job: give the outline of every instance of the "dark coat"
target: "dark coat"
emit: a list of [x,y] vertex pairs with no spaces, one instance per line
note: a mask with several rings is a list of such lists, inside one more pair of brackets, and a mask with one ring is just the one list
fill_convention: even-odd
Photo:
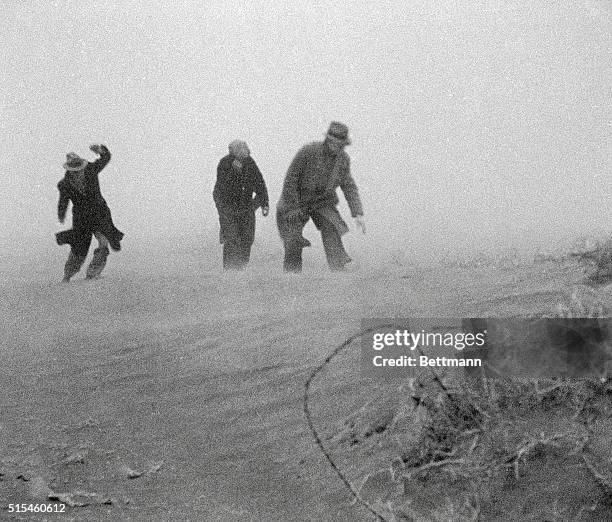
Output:
[[257,198],[257,203],[263,207],[268,207],[268,192],[262,175],[255,161],[250,156],[242,161],[242,171],[235,171],[232,166],[235,157],[228,155],[220,160],[217,169],[217,178],[213,193],[213,197],[218,210],[244,211],[253,209],[253,193]]
[[85,167],[83,187],[79,187],[71,173],[67,171],[64,178],[57,184],[60,193],[58,205],[58,219],[63,220],[66,214],[69,202],[72,202],[72,229],[56,234],[58,244],[70,244],[78,255],[86,255],[93,232],[100,232],[108,239],[111,247],[115,250],[120,250],[120,242],[124,235],[113,223],[110,210],[100,191],[98,175],[111,159],[111,155],[107,148],[102,146],[101,154],[99,158]]
[[[269,207],[268,193],[263,177],[255,161],[250,156],[242,161],[242,170],[236,171],[231,164],[236,158],[229,154],[220,160],[217,169],[217,178],[213,193],[213,198],[219,214],[220,226],[220,242],[223,243],[227,240],[244,242],[249,244],[253,243],[254,231],[254,212],[259,207]],[[238,230],[243,230],[243,237],[235,237]],[[252,222],[252,226],[239,226],[243,221],[245,225]]]
[[281,237],[285,242],[295,240],[302,242],[301,230],[311,217],[316,225],[324,220],[330,223],[341,236],[349,229],[335,206],[339,203],[336,191],[339,186],[343,192],[353,217],[364,214],[357,186],[350,173],[350,159],[346,151],[341,151],[336,157],[328,153],[324,142],[314,142],[305,146],[298,152],[290,165],[286,175],[280,199],[277,208],[277,223]]

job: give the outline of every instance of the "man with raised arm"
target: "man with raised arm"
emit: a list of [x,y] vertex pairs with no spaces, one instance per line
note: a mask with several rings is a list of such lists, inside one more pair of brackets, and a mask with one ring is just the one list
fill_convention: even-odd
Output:
[[89,148],[100,157],[91,163],[74,153],[68,153],[64,164],[65,176],[58,184],[59,193],[58,216],[60,223],[64,222],[69,203],[72,202],[72,229],[57,233],[56,240],[59,245],[70,244],[71,250],[65,265],[63,282],[68,282],[80,269],[87,255],[93,235],[100,245],[94,251],[93,258],[86,272],[86,278],[91,279],[99,277],[106,263],[110,248],[117,251],[121,248],[120,242],[124,235],[113,223],[110,210],[101,193],[98,176],[111,159],[110,151],[104,145],[94,144]]

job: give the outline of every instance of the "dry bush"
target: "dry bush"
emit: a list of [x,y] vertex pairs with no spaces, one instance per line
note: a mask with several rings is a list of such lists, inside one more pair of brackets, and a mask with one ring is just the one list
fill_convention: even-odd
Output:
[[577,259],[582,266],[587,276],[587,281],[594,284],[604,284],[612,281],[612,238],[607,238],[589,241],[578,247],[570,254],[573,258]]
[[[385,423],[385,435],[396,440],[397,454],[390,457],[389,466],[366,475],[361,485],[361,493],[389,520],[467,521],[480,519],[483,510],[488,514],[502,494],[511,496],[513,488],[520,492],[526,483],[535,487],[542,476],[547,477],[547,467],[551,462],[564,469],[565,475],[550,475],[550,480],[567,480],[578,466],[584,474],[582,487],[602,492],[600,498],[593,492],[594,504],[572,504],[572,498],[560,496],[558,503],[544,501],[534,506],[525,505],[525,509],[531,509],[524,520],[556,520],[577,519],[594,510],[599,514],[612,510],[605,499],[612,496],[612,473],[610,468],[596,466],[596,434],[590,427],[604,419],[609,423],[612,410],[612,380],[609,373],[601,378],[506,378],[481,376],[476,380],[454,374],[443,380],[421,376],[399,402],[394,418]],[[547,317],[566,318],[608,318],[610,314],[599,294],[589,287],[576,287],[568,299]]]
[[[482,506],[490,501],[492,485],[505,482],[509,473],[517,485],[536,463],[546,462],[550,458],[562,460],[572,456],[579,461],[584,456],[590,437],[589,424],[593,419],[604,415],[612,395],[612,380],[603,382],[597,379],[508,379],[483,377],[478,386],[468,382],[425,382],[418,386],[415,411],[426,412],[418,417],[420,423],[418,435],[400,454],[402,468],[397,467],[390,473],[395,493],[386,498],[385,510],[390,520],[477,520]],[[442,481],[449,492],[448,498],[434,509],[425,513],[422,506],[408,502],[417,483],[426,488]],[[591,472],[595,481],[608,487],[612,478]],[[404,497],[397,496],[397,483],[404,480]],[[558,506],[562,510],[568,506]]]

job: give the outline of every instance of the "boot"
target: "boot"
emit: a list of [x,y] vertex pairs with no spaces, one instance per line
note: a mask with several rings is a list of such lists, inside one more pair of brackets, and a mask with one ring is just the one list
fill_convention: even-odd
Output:
[[80,269],[82,265],[85,260],[85,256],[79,256],[71,251],[69,255],[68,259],[65,264],[64,271],[64,275],[63,282],[69,282],[72,276],[76,274]]
[[99,247],[94,250],[93,258],[89,265],[87,269],[86,276],[87,279],[91,279],[99,277],[106,264],[106,261],[109,254],[109,250],[108,247]]

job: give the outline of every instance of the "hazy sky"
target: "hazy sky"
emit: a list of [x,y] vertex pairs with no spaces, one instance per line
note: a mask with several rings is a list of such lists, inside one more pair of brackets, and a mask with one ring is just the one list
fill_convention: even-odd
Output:
[[[219,227],[211,195],[217,164],[232,139],[245,138],[267,181],[274,207],[287,166],[300,145],[321,138],[330,120],[339,119],[350,126],[352,170],[363,196],[370,242],[391,247],[435,248],[443,243],[459,250],[484,242],[553,244],[560,236],[612,228],[610,160],[612,151],[612,11],[609,0],[511,1],[372,1],[258,2],[212,1],[135,2],[130,0],[37,2],[4,0],[0,28],[2,74],[0,78],[1,138],[0,170],[3,178],[2,237],[49,238],[62,227],[56,219],[57,189],[66,153],[73,150],[92,160],[89,143],[104,142],[114,157],[101,176],[103,192],[127,241],[142,242],[177,231],[214,233]],[[276,237],[274,218],[258,222],[262,237]]]

